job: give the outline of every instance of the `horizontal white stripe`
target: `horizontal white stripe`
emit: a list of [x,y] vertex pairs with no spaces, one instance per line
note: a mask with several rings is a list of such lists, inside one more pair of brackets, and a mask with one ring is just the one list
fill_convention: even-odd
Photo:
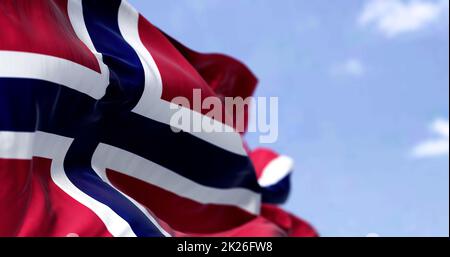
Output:
[[104,95],[110,79],[104,75],[99,73],[84,66],[65,59],[47,55],[33,53],[13,51],[0,51],[0,77],[37,79],[51,82],[68,87],[75,90],[88,95],[96,99],[100,99]]
[[[146,105],[146,109],[142,114],[135,110],[137,113],[154,120],[171,126],[188,133],[202,140],[228,151],[239,155],[246,156],[247,154],[243,146],[242,138],[239,133],[235,132],[233,128],[198,112],[192,110],[161,99],[152,103],[148,101],[143,101],[143,105]],[[203,122],[203,124],[211,124],[210,128],[223,127],[223,132],[207,132],[202,130],[198,132],[192,131],[190,122]],[[192,117],[192,120],[182,124],[175,124],[171,123],[171,119],[176,112],[182,112],[182,117]],[[181,122],[186,121],[181,118]]]
[[0,131],[0,158],[9,159],[27,159],[27,160],[32,158],[33,151],[33,147],[34,133],[24,132],[16,132]]
[[260,210],[260,195],[250,190],[242,188],[221,189],[209,187],[199,184],[159,165],[127,151],[105,144],[100,144],[95,151],[92,161],[92,167],[100,173],[104,173],[106,168],[122,173],[145,182],[156,186],[185,198],[187,198],[203,204],[218,204],[235,206],[254,214],[258,214]]
[[[161,99],[162,93],[162,79],[158,68],[151,54],[145,47],[139,37],[138,24],[139,13],[130,5],[126,1],[122,1],[120,12],[119,27],[124,38],[135,50],[139,57],[145,72],[145,86],[143,94],[138,103],[133,110],[133,112],[165,124],[172,125],[170,121],[171,117],[178,109],[171,109],[170,106],[174,104]],[[193,132],[184,128],[188,125],[186,124],[176,127],[189,133],[200,139],[226,150],[244,156],[246,155],[240,134],[236,132]],[[193,115],[193,120],[197,120],[205,119],[215,127],[220,127],[225,125],[220,122],[203,115],[188,108],[183,107],[182,111]],[[226,125],[228,131],[234,131],[234,129]]]
[[284,156],[279,156],[268,163],[264,169],[261,176],[258,181],[261,187],[267,187],[275,184],[279,182],[291,172],[293,168],[293,161],[290,157]]

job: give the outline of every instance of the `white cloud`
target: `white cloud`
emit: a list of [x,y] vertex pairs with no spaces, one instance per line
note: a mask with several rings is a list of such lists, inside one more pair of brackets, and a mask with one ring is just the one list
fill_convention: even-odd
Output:
[[437,119],[432,123],[430,127],[430,131],[439,136],[433,139],[429,139],[415,146],[412,152],[413,156],[419,158],[432,157],[449,155],[449,120]]
[[331,71],[332,75],[341,76],[345,76],[360,77],[364,75],[365,73],[365,68],[361,60],[360,60],[356,58],[350,58],[339,64],[332,67]]
[[445,16],[446,13],[448,17],[449,1],[447,0],[407,0],[370,0],[365,6],[362,13],[359,17],[358,23],[363,26],[373,25],[387,37],[393,37],[403,33],[416,31],[424,28],[431,24],[435,23]]

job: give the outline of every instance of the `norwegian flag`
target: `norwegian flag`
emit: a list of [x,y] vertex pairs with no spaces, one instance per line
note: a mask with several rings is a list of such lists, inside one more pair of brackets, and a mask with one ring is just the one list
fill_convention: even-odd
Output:
[[[125,1],[115,0],[94,1],[86,0],[1,0],[0,5],[0,208],[0,236],[227,236],[317,236],[316,232],[306,223],[275,206],[286,200],[289,187],[289,173],[292,168],[292,160],[265,149],[249,152],[244,148],[240,133],[173,132],[169,123],[173,110],[170,102],[174,97],[183,96],[191,100],[193,89],[201,89],[203,99],[210,96],[251,96],[258,81],[245,66],[232,58],[215,54],[200,54],[186,48],[154,27]],[[221,123],[226,121],[210,120]]]

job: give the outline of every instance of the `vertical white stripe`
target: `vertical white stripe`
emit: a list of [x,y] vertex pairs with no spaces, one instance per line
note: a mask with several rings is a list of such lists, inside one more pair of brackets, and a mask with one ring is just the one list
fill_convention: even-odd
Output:
[[154,59],[144,46],[140,39],[138,27],[139,14],[127,1],[123,0],[121,3],[118,15],[119,28],[122,35],[129,45],[133,47],[141,62],[145,73],[145,87],[141,99],[145,99],[147,101],[140,101],[134,109],[138,114],[140,110],[144,111],[149,100],[152,101],[160,100],[162,93],[162,79]]
[[96,71],[75,62],[66,59],[44,54],[33,53],[17,51],[0,51],[0,77],[17,78],[26,78],[37,79],[51,82],[68,87],[90,96],[95,99],[99,99],[104,96],[106,89],[109,84],[109,70],[102,60],[102,55],[95,50],[84,23],[81,1],[77,0],[68,0],[68,9],[69,19],[76,34],[79,38],[91,51],[97,59],[100,69],[100,74]]
[[73,140],[74,139],[43,132],[36,132],[34,146],[34,155],[37,156],[52,159],[51,170],[51,177],[55,184],[70,196],[94,212],[102,221],[108,230],[113,236],[120,237],[134,237],[136,236],[127,222],[106,205],[92,198],[80,190],[70,181],[65,172],[63,166],[64,158]]
[[[162,79],[158,68],[153,58],[140,39],[138,25],[139,14],[126,0],[122,0],[119,12],[119,28],[123,37],[134,49],[139,57],[145,73],[145,86],[143,94],[137,105],[134,107],[133,112],[165,124],[176,126],[179,124],[171,124],[170,120],[174,113],[178,111],[178,106],[170,102],[161,99],[162,91]],[[225,150],[241,155],[246,155],[240,134],[236,132],[218,132],[212,133],[203,131],[201,132],[193,132],[189,130],[183,124],[177,128],[195,136],[200,139],[220,147]],[[182,107],[182,112],[187,112],[193,115],[193,121],[200,121],[205,118],[205,124],[213,124],[218,127],[225,126],[227,131],[234,131],[234,129],[217,121],[192,110],[191,109]],[[177,108],[170,108],[172,106]]]
[[102,54],[97,51],[94,46],[89,34],[85,23],[84,18],[81,0],[68,0],[68,13],[69,19],[75,32],[77,36],[89,49],[93,53],[97,60],[100,67],[101,74],[103,85],[106,88],[109,84],[109,68],[104,64]]
[[[51,177],[55,184],[67,194],[88,208],[96,214],[105,225],[108,230],[113,236],[120,237],[134,237],[136,236],[127,222],[106,205],[90,197],[75,186],[68,178],[64,170],[63,164],[65,156],[73,140],[74,139],[43,132],[16,132],[0,131],[0,158],[11,159],[22,159],[31,160],[33,156],[47,158],[52,160],[51,169]],[[168,232],[164,230],[150,213],[140,204],[130,197],[114,187],[107,177],[104,168],[99,168],[93,163],[93,168],[102,180],[110,185],[123,195],[145,214],[150,221],[158,228],[164,236],[168,237],[172,236]]]

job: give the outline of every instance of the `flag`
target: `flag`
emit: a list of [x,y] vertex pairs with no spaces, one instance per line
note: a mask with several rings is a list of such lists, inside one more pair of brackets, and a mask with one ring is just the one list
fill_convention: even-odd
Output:
[[[5,0],[0,3],[0,142],[0,236],[125,236],[129,237],[178,236],[305,236],[317,235],[309,225],[275,206],[285,200],[288,192],[284,178],[290,173],[284,170],[273,178],[273,174],[283,161],[260,159],[245,148],[240,133],[218,133],[175,131],[170,120],[174,112],[172,100],[180,95],[193,102],[192,92],[199,89],[202,97],[251,96],[258,80],[243,64],[229,57],[218,54],[200,54],[185,47],[152,25],[126,1],[114,0],[95,1],[87,0]],[[205,111],[198,112],[192,108],[181,107],[184,112],[205,118],[214,123],[227,124],[226,120],[210,119]],[[232,111],[226,115],[248,117],[248,110],[237,113]]]

